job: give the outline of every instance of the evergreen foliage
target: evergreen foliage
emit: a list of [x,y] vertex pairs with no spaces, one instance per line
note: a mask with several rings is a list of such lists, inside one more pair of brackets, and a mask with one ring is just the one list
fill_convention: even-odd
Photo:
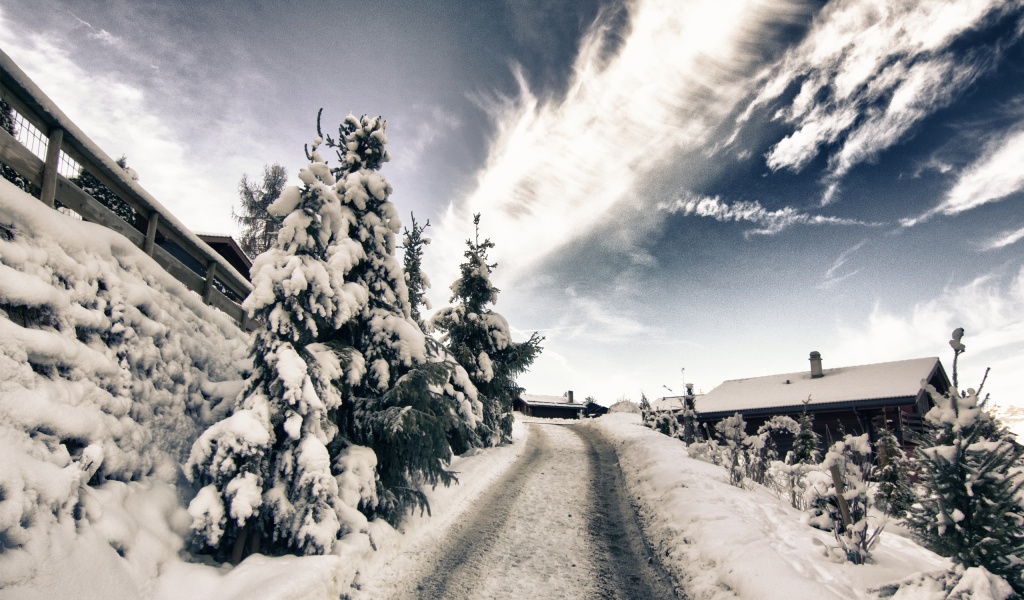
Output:
[[287,180],[287,174],[284,167],[277,163],[264,166],[261,183],[250,179],[244,174],[238,188],[241,204],[241,215],[232,211],[232,216],[241,229],[239,245],[250,258],[258,256],[274,245],[280,226],[280,220],[268,211],[268,207],[280,197]]
[[380,118],[347,116],[340,126],[337,139],[325,136],[327,146],[336,149],[340,167],[332,169],[349,224],[347,242],[355,251],[338,255],[344,260],[360,257],[344,275],[345,285],[365,292],[368,301],[345,324],[328,334],[332,343],[356,350],[366,370],[361,377],[347,388],[352,401],[341,406],[336,417],[344,442],[369,447],[377,454],[379,481],[376,506],[363,506],[366,515],[379,515],[396,525],[411,508],[429,509],[421,485],[449,484],[455,477],[444,468],[452,456],[445,436],[457,427],[456,420],[462,418],[475,425],[474,415],[467,413],[458,401],[459,392],[450,382],[460,380],[454,363],[433,360],[428,353],[425,335],[413,318],[404,274],[396,256],[396,237],[402,225],[389,198],[392,188],[378,171],[387,160],[385,122]]
[[[17,135],[15,124],[13,107],[3,100],[0,100],[0,129],[2,129],[13,137]],[[27,180],[6,164],[0,163],[0,176],[17,186],[26,192],[33,193],[33,187],[28,180]]]
[[749,449],[750,459],[747,470],[747,476],[757,483],[764,485],[768,483],[769,474],[772,464],[779,460],[778,449],[778,443],[781,437],[794,437],[799,431],[799,424],[790,417],[777,415],[767,421],[759,427],[755,436],[750,436],[744,443]]
[[653,413],[651,405],[646,395],[642,392],[639,404],[642,420],[646,426],[651,427],[653,422]]
[[680,416],[680,424],[681,430],[679,436],[687,445],[701,441],[701,435],[699,430],[697,414],[695,403],[695,397],[692,384],[685,384],[686,393],[683,398],[683,406]]
[[819,435],[813,431],[813,415],[807,410],[811,398],[804,402],[804,408],[799,421],[799,431],[796,436],[792,452],[787,462],[791,464],[816,464],[821,460],[819,448]]
[[926,387],[935,406],[925,415],[926,428],[916,452],[920,488],[918,502],[912,507],[906,522],[927,547],[965,567],[982,567],[1006,579],[1018,594],[1024,594],[1024,509],[1021,498],[1024,487],[1024,449],[1013,436],[986,408],[987,398],[979,398],[984,380],[977,390],[958,391],[957,360],[966,349],[962,341],[963,328],[954,331],[950,344],[954,351],[952,389],[940,394],[933,386]]
[[282,232],[271,249],[257,258],[252,269],[254,290],[242,306],[265,326],[255,332],[250,352],[254,369],[230,416],[210,427],[194,444],[186,469],[189,479],[203,488],[189,506],[197,545],[223,558],[230,554],[234,563],[250,552],[311,554],[330,552],[340,535],[366,524],[352,517],[353,508],[343,505],[328,448],[339,432],[330,416],[343,405],[342,393],[363,377],[364,359],[351,344],[325,343],[325,333],[347,326],[368,301],[367,290],[347,283],[344,278],[364,256],[360,246],[352,244],[347,231],[356,218],[342,202],[332,171],[314,150],[309,165],[300,172],[303,188],[289,188],[269,210],[282,220]]
[[495,246],[489,239],[480,240],[479,232],[480,214],[474,216],[475,236],[467,242],[467,249],[464,253],[465,260],[460,266],[460,277],[451,285],[453,306],[440,309],[431,320],[431,327],[442,334],[442,343],[451,356],[466,370],[483,406],[483,420],[478,429],[480,439],[487,445],[497,445],[511,440],[512,410],[513,399],[524,391],[516,382],[516,377],[526,371],[541,352],[542,337],[535,333],[525,342],[513,342],[507,320],[488,306],[496,303],[499,290],[491,284],[490,275],[497,264],[488,263],[487,251]]
[[876,507],[892,517],[903,518],[916,499],[910,479],[910,464],[901,445],[892,431],[887,426],[879,429],[878,438],[875,443],[878,485],[875,500]]
[[408,292],[411,316],[423,329],[425,325],[421,308],[430,310],[429,302],[425,297],[425,292],[430,286],[429,280],[422,270],[423,249],[431,240],[423,235],[430,223],[428,219],[422,226],[416,222],[415,217],[410,214],[412,229],[405,229],[403,233],[403,264]]
[[[395,236],[401,226],[388,198],[392,188],[376,171],[386,159],[384,122],[379,118],[347,116],[336,140],[321,134],[306,153],[311,163],[298,174],[303,186],[286,188],[267,210],[281,225],[273,246],[253,261],[253,291],[242,306],[265,326],[256,331],[250,353],[254,369],[230,416],[209,428],[195,443],[186,469],[190,479],[202,488],[189,507],[198,548],[236,561],[249,552],[312,554],[330,553],[345,533],[367,530],[367,517],[382,516],[395,525],[410,508],[429,509],[421,485],[449,484],[455,477],[443,468],[451,455],[446,435],[457,415],[477,424],[456,400],[476,394],[464,373],[448,362],[428,359],[424,333],[411,317],[403,274],[395,256]],[[323,143],[336,150],[341,166],[332,169],[317,151]]]
[[[118,196],[91,173],[87,171],[84,167],[80,167],[78,175],[69,180],[113,212],[119,217],[137,229],[143,230],[143,217],[132,207]],[[124,170],[134,179],[134,172],[128,167],[126,157],[122,155],[116,162],[117,166]]]

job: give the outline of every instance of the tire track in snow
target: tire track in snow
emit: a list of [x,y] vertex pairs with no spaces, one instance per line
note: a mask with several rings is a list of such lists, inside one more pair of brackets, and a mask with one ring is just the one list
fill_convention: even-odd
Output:
[[477,500],[476,505],[460,518],[443,544],[415,570],[426,573],[414,588],[398,595],[409,598],[607,598],[644,599],[675,598],[671,585],[645,544],[621,483],[622,477],[614,450],[597,431],[585,426],[531,423],[527,450],[508,475]]
[[472,563],[471,556],[479,561],[496,542],[510,517],[518,497],[524,488],[525,480],[533,474],[547,447],[547,440],[543,432],[533,430],[527,439],[528,449],[502,481],[495,484],[493,488],[477,500],[479,507],[470,510],[466,516],[454,524],[448,540],[437,552],[438,558],[431,573],[420,581],[412,597],[425,598],[469,597],[464,594],[454,593],[458,590],[468,591],[462,580],[480,578],[482,565]]
[[602,598],[685,598],[684,594],[673,586],[671,578],[657,560],[644,538],[634,510],[627,496],[617,455],[611,444],[603,438],[599,431],[591,427],[568,426],[586,444],[590,458],[590,476],[593,493],[592,508],[588,525],[596,550],[603,555],[599,562],[602,566],[599,580]]

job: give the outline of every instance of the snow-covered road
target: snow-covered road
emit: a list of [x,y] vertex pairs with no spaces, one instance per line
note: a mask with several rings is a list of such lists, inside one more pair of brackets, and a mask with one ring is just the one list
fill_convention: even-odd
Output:
[[596,429],[577,425],[530,423],[527,450],[501,481],[494,484],[452,527],[444,542],[431,552],[397,558],[381,575],[378,586],[394,585],[386,596],[398,598],[677,598],[667,577],[648,552],[623,488],[615,452]]

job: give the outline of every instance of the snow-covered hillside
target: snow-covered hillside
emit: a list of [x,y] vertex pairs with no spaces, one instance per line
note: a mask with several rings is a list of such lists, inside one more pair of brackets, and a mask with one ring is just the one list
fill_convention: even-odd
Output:
[[[0,585],[7,593],[31,582],[36,591],[58,594],[66,584],[74,590],[77,564],[83,574],[102,570],[116,596],[137,597],[168,550],[173,555],[182,544],[181,531],[189,525],[176,487],[180,464],[202,427],[221,415],[222,400],[237,395],[247,363],[248,338],[229,317],[207,306],[125,238],[102,227],[72,219],[44,206],[6,181],[0,179],[0,456]],[[87,539],[90,550],[86,558],[72,558]]]

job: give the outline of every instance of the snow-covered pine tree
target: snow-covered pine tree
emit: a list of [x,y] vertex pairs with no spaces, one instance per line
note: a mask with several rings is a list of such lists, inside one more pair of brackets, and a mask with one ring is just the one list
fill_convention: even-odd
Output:
[[910,479],[910,464],[901,445],[892,430],[886,425],[879,430],[875,448],[878,487],[875,497],[875,506],[892,517],[903,518],[916,499]]
[[410,310],[413,320],[423,328],[425,325],[421,308],[427,310],[431,308],[425,296],[426,290],[430,288],[430,281],[422,270],[423,248],[431,242],[430,238],[424,236],[425,229],[430,226],[429,218],[422,226],[416,222],[414,214],[410,214],[412,228],[403,230],[403,263],[408,291]]
[[809,399],[803,403],[804,407],[799,422],[799,430],[794,441],[794,446],[788,460],[789,464],[816,464],[820,461],[819,436],[813,429],[813,415],[808,411]]
[[695,403],[695,396],[693,390],[693,384],[685,384],[686,391],[683,400],[683,405],[680,415],[680,424],[681,430],[679,434],[680,439],[689,445],[702,440],[701,437]]
[[[17,134],[15,123],[13,107],[6,102],[0,99],[0,128],[15,138]],[[28,193],[32,193],[32,186],[27,180],[6,164],[0,163],[0,176],[6,179]]]
[[793,448],[786,456],[785,465],[779,465],[779,470],[782,474],[789,492],[791,506],[803,510],[806,506],[804,490],[808,473],[815,469],[820,459],[818,447],[819,436],[813,430],[813,416],[809,413],[808,408],[810,396],[804,403],[804,408],[799,421],[799,429],[794,440]]
[[958,389],[957,360],[966,348],[962,342],[963,328],[958,328],[949,342],[954,351],[952,388],[943,394],[930,386],[926,387],[935,406],[924,416],[926,427],[916,451],[919,481],[918,502],[910,509],[907,524],[927,547],[965,567],[982,567],[1006,579],[1018,594],[1024,594],[1024,507],[1020,499],[1024,485],[1024,448],[986,407],[987,399],[979,398],[984,379],[977,390],[970,388],[963,393]]
[[642,391],[639,406],[643,423],[650,428],[653,422],[653,411],[649,400]]
[[424,333],[412,317],[405,276],[396,256],[396,236],[402,227],[390,197],[392,188],[378,171],[387,159],[385,121],[379,118],[347,116],[340,126],[337,139],[326,136],[327,145],[336,149],[340,166],[331,172],[337,179],[342,205],[352,214],[348,243],[359,248],[359,259],[342,272],[345,282],[364,291],[369,301],[345,324],[331,333],[330,339],[341,346],[354,348],[365,363],[365,374],[348,388],[352,399],[336,412],[344,443],[368,446],[375,452],[380,479],[374,506],[361,506],[367,515],[380,515],[395,525],[410,508],[429,509],[421,486],[452,483],[455,476],[443,468],[452,456],[446,433],[457,427],[454,420],[465,415],[464,407],[455,403],[461,391],[467,403],[473,402],[468,387],[458,391],[451,381],[459,379],[450,363],[430,359]]
[[[452,417],[447,435],[449,444],[454,454],[461,454],[472,448],[483,446],[477,428],[482,421],[483,409],[477,393],[465,370],[445,348],[432,337],[426,337],[428,360],[433,363],[441,363],[449,373],[447,381],[434,391],[445,397],[452,411]],[[422,312],[431,308],[425,294],[430,285],[429,279],[422,269],[423,247],[431,242],[423,234],[430,225],[429,220],[421,226],[411,214],[412,229],[403,230],[403,263],[409,298],[410,314],[415,322],[425,331],[427,327]]]
[[495,245],[488,239],[480,240],[479,233],[480,214],[474,216],[475,238],[467,241],[468,248],[464,253],[465,260],[460,266],[460,277],[451,285],[453,306],[440,309],[431,320],[432,327],[442,333],[442,342],[450,354],[465,368],[483,403],[483,420],[479,435],[487,445],[497,445],[511,440],[512,402],[523,390],[516,382],[516,377],[525,371],[541,352],[542,337],[534,332],[526,342],[513,342],[507,321],[503,316],[491,309],[488,305],[496,303],[499,290],[491,284],[490,275],[497,264],[487,263],[487,251]]
[[197,545],[236,562],[250,552],[315,554],[331,552],[337,539],[349,529],[365,525],[342,500],[328,448],[338,431],[330,416],[344,404],[341,392],[358,383],[366,370],[361,353],[334,338],[323,344],[327,333],[346,328],[368,303],[367,289],[346,280],[352,268],[366,257],[362,247],[348,236],[357,217],[340,199],[338,182],[317,150],[320,140],[315,141],[308,166],[299,173],[303,188],[289,187],[268,210],[283,222],[275,245],[256,259],[252,268],[253,291],[242,306],[264,326],[255,332],[250,353],[254,369],[230,416],[207,429],[195,443],[185,470],[191,481],[203,487],[189,506]]
[[268,208],[281,194],[287,181],[287,173],[284,167],[277,163],[263,166],[262,182],[251,180],[244,173],[238,187],[241,204],[240,215],[232,210],[232,217],[241,229],[239,244],[249,257],[254,258],[274,245],[280,225],[280,220],[269,212]]
[[[80,167],[78,175],[69,180],[109,209],[122,219],[137,229],[144,230],[142,218],[135,209],[119,197],[84,167]],[[127,157],[123,155],[115,161],[117,166],[129,173],[134,173],[127,165]]]

